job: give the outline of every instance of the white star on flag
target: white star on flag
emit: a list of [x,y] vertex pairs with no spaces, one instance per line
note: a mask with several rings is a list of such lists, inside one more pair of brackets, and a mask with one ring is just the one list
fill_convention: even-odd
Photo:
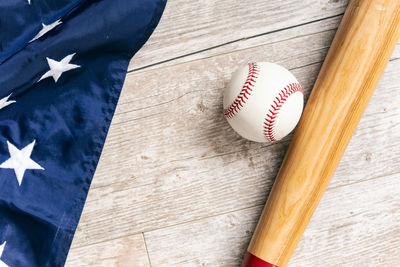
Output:
[[15,100],[9,100],[11,101],[7,100],[10,98],[11,94],[9,95],[8,96],[1,99],[0,100],[0,110],[5,107],[16,102]]
[[42,23],[42,28],[36,36],[30,41],[28,42],[32,42],[38,39],[43,36],[50,31],[59,25],[63,23],[62,22],[60,19],[48,25],[46,25]]
[[21,186],[23,179],[24,174],[26,170],[30,169],[35,170],[35,169],[39,170],[43,170],[45,169],[30,158],[33,148],[35,144],[36,140],[35,140],[21,150],[20,150],[8,141],[7,142],[10,158],[1,164],[0,168],[7,169],[14,169],[15,174],[18,180],[19,186]]
[[38,82],[44,79],[49,77],[53,77],[54,81],[57,82],[60,77],[63,73],[73,69],[80,68],[80,66],[78,65],[73,64],[69,64],[76,52],[65,57],[60,61],[56,61],[52,59],[48,58],[45,59],[47,59],[50,70],[45,73],[39,80]]
[[1,246],[0,244],[0,267],[9,267],[8,265],[4,263],[1,259],[6,243],[5,241]]

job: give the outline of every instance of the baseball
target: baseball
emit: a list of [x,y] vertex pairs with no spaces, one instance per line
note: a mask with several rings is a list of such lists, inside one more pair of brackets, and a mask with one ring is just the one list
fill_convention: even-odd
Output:
[[259,63],[251,63],[241,67],[234,73],[230,82],[224,92],[223,104],[224,110],[224,115],[233,129],[240,135],[247,139],[258,142],[274,142],[283,138],[291,132],[296,126],[301,116],[304,103],[304,97],[302,87],[294,76],[288,70],[281,66],[273,63],[261,62]]

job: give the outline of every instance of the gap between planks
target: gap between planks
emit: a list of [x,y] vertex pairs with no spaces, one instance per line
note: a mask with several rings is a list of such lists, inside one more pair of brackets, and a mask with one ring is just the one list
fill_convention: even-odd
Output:
[[[316,2],[312,0],[298,1],[294,0],[284,1],[266,1],[262,0],[244,1],[221,0],[216,2],[212,0],[204,0],[197,4],[186,0],[170,0],[167,4],[164,14],[157,28],[145,46],[137,55],[134,62],[130,65],[129,69],[138,68],[181,56],[183,50],[185,54],[198,53],[191,56],[176,60],[180,62],[196,58],[202,58],[212,55],[220,54],[228,50],[233,52],[244,45],[239,42],[232,42],[236,40],[244,40],[267,32],[271,32],[313,21],[343,15],[349,0],[321,1]],[[206,49],[227,43],[232,43],[213,50]],[[170,65],[170,63],[165,63],[161,65]],[[197,51],[206,51],[201,54]],[[245,46],[250,44],[246,42]]]
[[[86,245],[78,246],[74,246],[73,249],[79,249],[90,246],[103,243],[112,241],[132,236],[135,236],[139,234],[143,235],[144,243],[146,247],[147,252],[147,245],[146,241],[145,234],[165,229],[172,228],[182,225],[193,223],[212,218],[215,218],[220,216],[247,210],[258,208],[262,208],[265,204],[258,204],[256,205],[250,206],[242,208],[230,210],[228,211],[215,214],[196,219],[184,221],[177,223],[161,227],[149,229],[144,232],[138,232],[109,239],[93,243]],[[400,172],[396,172],[394,173],[390,173],[374,177],[356,181],[350,183],[327,188],[325,192],[328,192],[342,188],[376,180],[381,179],[399,174]],[[269,189],[266,193],[268,195],[269,193]],[[149,260],[150,262],[150,257]]]
[[[271,34],[279,32],[298,28],[303,26],[310,25],[326,20],[333,19],[341,19],[344,13],[339,14],[306,22],[291,26],[281,28],[262,33],[247,37],[245,37],[227,42],[190,53],[179,56],[174,57],[151,64],[129,70],[127,73],[132,73],[137,72],[161,65],[167,63],[199,54],[206,52],[229,45],[240,42],[246,41],[257,38],[267,36]],[[204,59],[212,57],[217,55],[210,55],[211,56],[206,56],[202,58],[185,61],[177,64],[182,64],[190,62]],[[255,46],[251,46],[243,49],[235,50],[238,51],[245,50],[250,48],[257,47]],[[274,43],[289,40],[292,38],[288,39],[283,39]],[[298,36],[296,37],[304,37],[308,35]],[[263,43],[266,44],[273,44],[274,42],[270,43]],[[218,55],[222,55],[225,53],[220,53]],[[226,52],[231,53],[232,51]]]

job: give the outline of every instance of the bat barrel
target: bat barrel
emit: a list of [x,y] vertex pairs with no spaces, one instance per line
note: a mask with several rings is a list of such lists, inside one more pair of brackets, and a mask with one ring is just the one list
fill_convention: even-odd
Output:
[[249,246],[248,251],[241,267],[254,266],[286,266],[325,190],[357,126],[400,36],[400,0],[354,0],[350,2],[310,96],[302,117],[297,128]]

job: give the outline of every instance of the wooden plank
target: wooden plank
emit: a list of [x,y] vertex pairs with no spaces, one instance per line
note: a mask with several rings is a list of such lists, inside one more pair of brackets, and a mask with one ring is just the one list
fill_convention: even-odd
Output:
[[[114,120],[106,145],[76,236],[77,244],[81,246],[198,219],[209,216],[263,204],[268,190],[277,172],[290,138],[273,145],[257,144],[242,139],[231,130],[221,114],[221,90],[237,63],[243,63],[256,58],[263,60],[272,60],[280,55],[273,46],[261,46],[245,53],[241,52],[133,75],[127,82],[124,93],[125,105],[119,105],[119,113]],[[400,152],[397,148],[400,144],[400,125],[398,121],[400,114],[400,91],[397,86],[400,82],[400,60],[392,60],[344,157],[331,186],[335,187],[360,181],[368,177],[374,177],[399,172]],[[286,52],[279,62],[292,69],[308,93],[317,74],[321,62],[326,52],[326,45],[315,36],[298,38],[297,47],[302,50],[304,46],[315,47],[301,54],[286,43],[280,43],[279,50]],[[142,97],[138,101],[129,95],[135,93]],[[310,38],[309,42],[300,38]]]
[[197,3],[192,1],[180,0],[169,0],[160,23],[152,36],[131,63],[129,70],[136,69],[155,64],[159,67],[199,59],[252,47],[274,41],[268,33],[275,32],[287,28],[322,20],[326,18],[343,14],[349,0],[321,1],[315,1],[311,0],[301,1],[292,0],[286,1],[273,0],[267,1],[263,0],[245,1],[219,0],[220,1],[206,0]]
[[[332,188],[326,192],[303,237],[289,265],[296,266],[397,266],[400,261],[400,235],[399,228],[400,216],[399,173],[382,178],[368,180],[363,182],[337,188]],[[261,211],[261,206],[208,218],[199,221],[187,223],[145,233],[146,241],[151,262],[155,266],[238,266],[241,260]]]
[[107,267],[111,266],[128,267],[134,266],[135,267],[146,267],[150,266],[146,249],[142,233],[136,235],[128,236],[121,238],[112,240],[83,247],[76,247],[74,243],[67,259],[66,266],[77,267],[82,266],[88,266]]

